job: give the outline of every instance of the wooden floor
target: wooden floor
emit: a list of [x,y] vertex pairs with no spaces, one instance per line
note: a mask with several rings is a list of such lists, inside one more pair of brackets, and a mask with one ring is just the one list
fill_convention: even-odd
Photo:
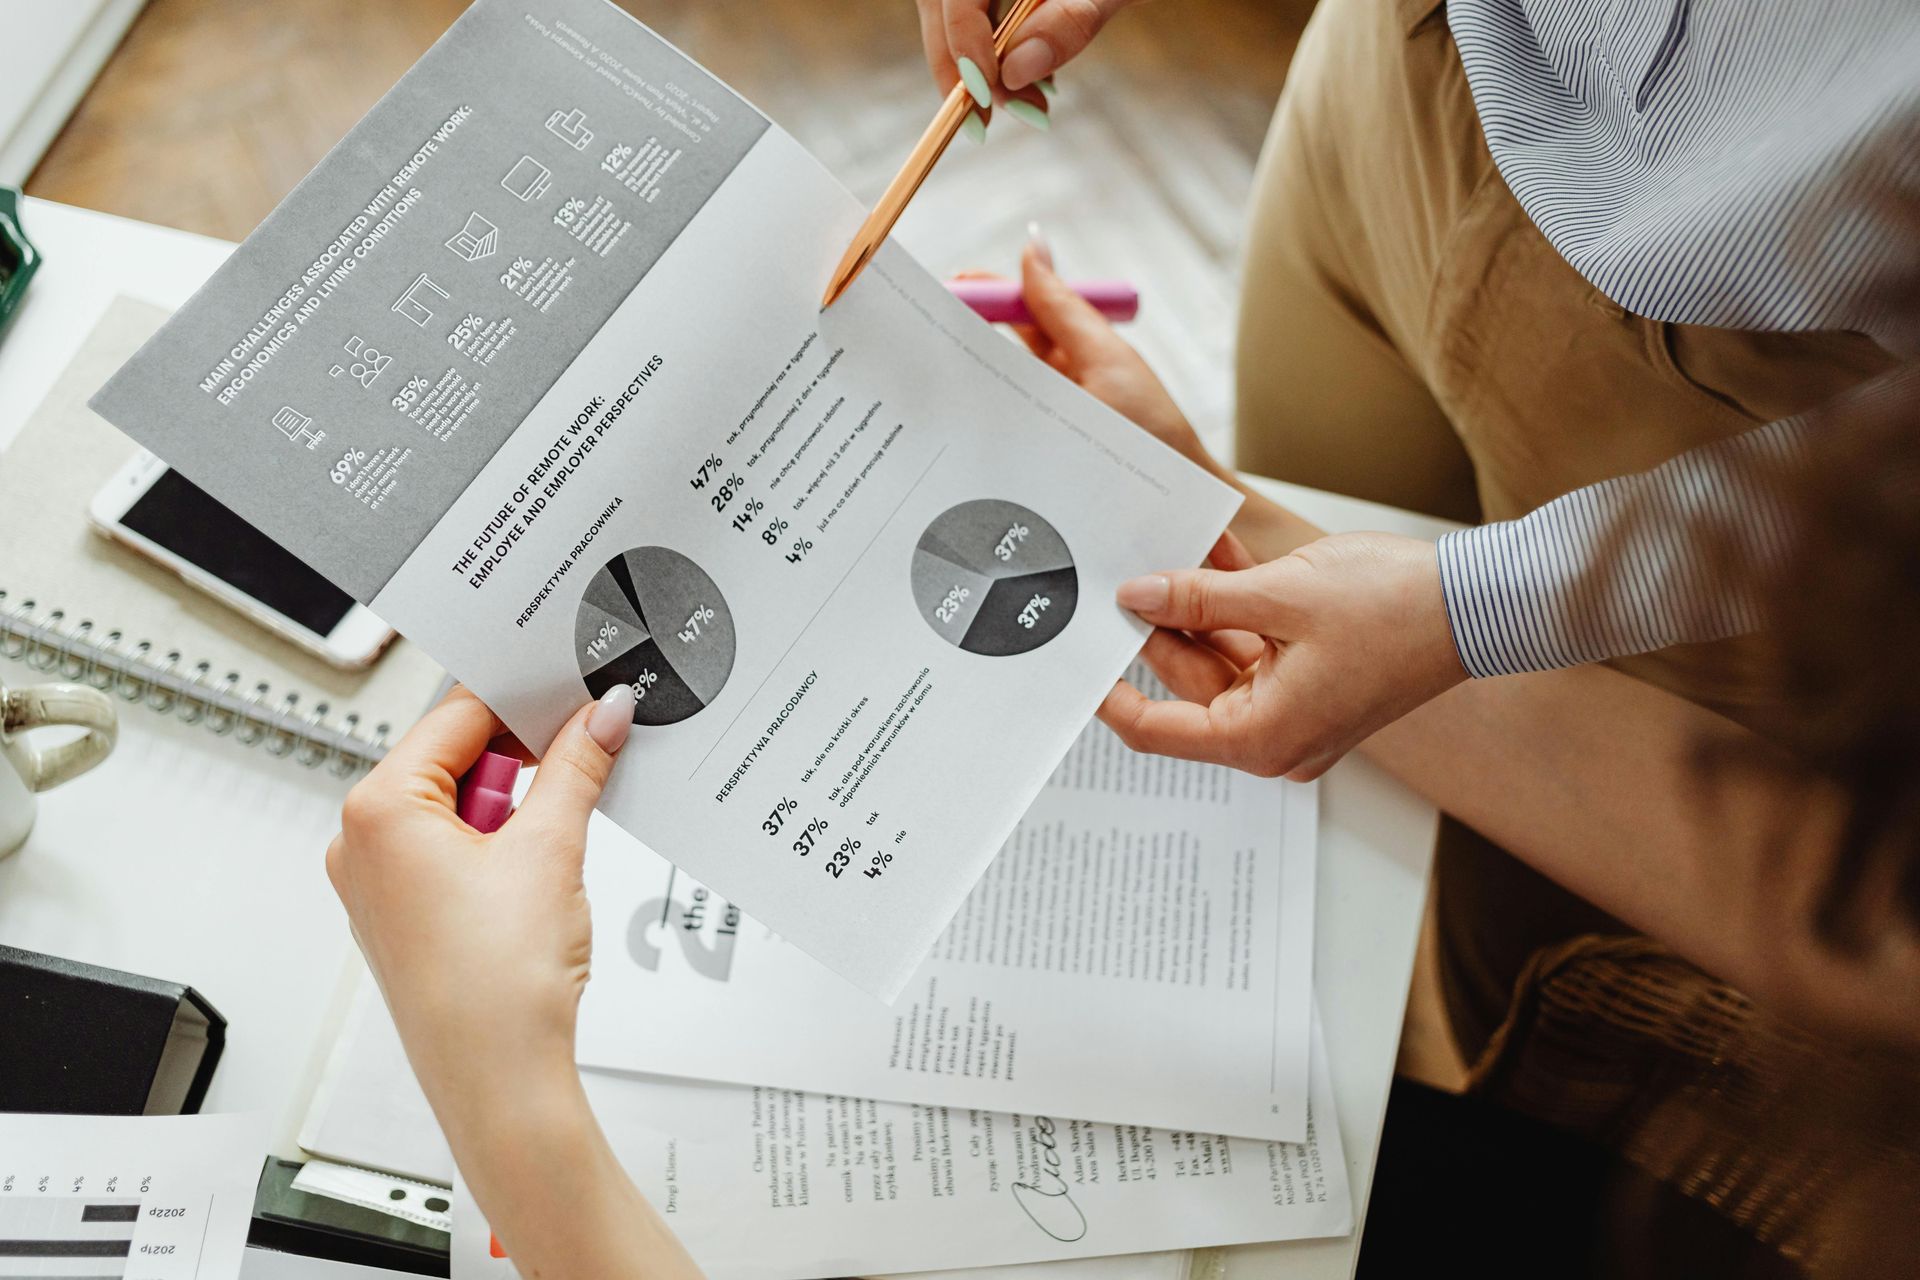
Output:
[[[1143,318],[1130,331],[1213,447],[1224,447],[1230,409],[1228,376],[1238,238],[1254,160],[1310,0],[1164,0],[1122,13],[1085,57],[1060,76],[1055,128],[1042,136],[1003,116],[982,148],[958,142],[916,201],[898,235],[934,271],[1011,268],[1030,220],[1042,223],[1066,273],[1134,278],[1143,290]],[[246,235],[463,10],[463,0],[152,0],[26,186],[35,195],[231,239]],[[623,6],[712,69],[815,152],[863,200],[877,196],[937,105],[922,59],[912,0],[625,0]]]

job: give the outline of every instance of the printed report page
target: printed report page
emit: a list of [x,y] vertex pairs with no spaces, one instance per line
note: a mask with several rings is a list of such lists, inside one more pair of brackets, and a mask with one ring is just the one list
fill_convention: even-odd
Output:
[[1129,752],[1103,725],[1092,725],[1075,745],[892,1008],[876,1004],[691,877],[602,821],[591,827],[585,880],[594,915],[594,976],[583,997],[576,1051],[582,1065],[875,1098],[1297,1141],[1306,1136],[1317,787]]
[[[581,1075],[595,1114],[625,1170],[712,1280],[783,1280],[981,1267],[1346,1234],[1352,1222],[1350,1189],[1320,1027],[1311,1019],[1311,1119],[1304,1143],[1262,1141],[1123,1123],[1090,1123],[1044,1114],[905,1104],[840,1095],[586,1071]],[[363,976],[324,1092],[301,1138],[336,1157],[417,1178],[455,1182],[456,1167],[371,976]],[[454,1210],[454,1273],[459,1276],[513,1276],[512,1263],[492,1256],[485,1216],[462,1188]]]
[[[784,1280],[985,1266],[1346,1234],[1352,1227],[1351,1197],[1320,1034],[1315,1026],[1310,1126],[1303,1144],[1266,1142],[1129,1124],[1097,1124],[1038,1115],[880,1102],[848,1096],[583,1073],[588,1098],[622,1166],[711,1280]],[[452,1256],[457,1276],[514,1276],[511,1260],[492,1258],[486,1218],[457,1179]]]
[[1145,628],[1111,602],[1117,582],[1140,572],[1198,562],[1231,515],[1238,496],[986,327],[894,245],[823,315],[820,293],[864,212],[801,147],[699,67],[603,0],[480,0],[93,401],[102,414],[362,601],[446,665],[537,750],[584,701],[623,683],[635,691],[635,727],[601,807],[620,825],[842,977],[887,1000],[897,995],[1144,637]]

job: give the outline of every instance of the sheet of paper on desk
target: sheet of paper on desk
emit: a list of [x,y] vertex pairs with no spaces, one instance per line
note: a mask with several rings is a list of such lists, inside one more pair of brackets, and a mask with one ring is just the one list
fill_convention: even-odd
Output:
[[[1302,1145],[942,1107],[925,1107],[800,1092],[585,1073],[586,1091],[622,1165],[712,1280],[783,1280],[993,1265],[1343,1234],[1351,1229],[1350,1201],[1322,1046],[1315,1026],[1309,1139]],[[473,1201],[456,1181],[453,1272],[459,1278],[514,1276],[511,1264],[488,1257],[488,1230]]]
[[5,1276],[128,1274],[147,1280],[233,1280],[239,1273],[253,1206],[253,1194],[267,1146],[266,1117],[253,1114],[213,1114],[182,1116],[85,1116],[0,1114],[0,1271]]
[[[308,1152],[343,1162],[370,1166],[416,1179],[451,1185],[455,1175],[454,1161],[429,1107],[414,1078],[402,1046],[375,983],[363,972],[353,1004],[299,1140]],[[1187,1255],[1178,1250],[1099,1259],[921,1273],[928,1280],[1184,1280]],[[322,1272],[301,1269],[291,1262],[272,1269],[262,1262],[256,1276],[253,1260],[241,1276],[245,1280],[321,1280]],[[343,1273],[341,1280],[354,1280],[356,1273]]]
[[1191,1256],[1188,1251],[1177,1250],[1154,1253],[1062,1260],[1050,1262],[897,1274],[874,1280],[1187,1280]]
[[298,1136],[299,1146],[310,1155],[447,1186],[453,1183],[455,1167],[451,1151],[419,1086],[381,994],[370,974],[362,969],[354,996]]
[[398,1280],[412,1273],[248,1247],[239,1274],[239,1280]]
[[1085,731],[892,1009],[878,1005],[607,823],[593,827],[585,879],[594,916],[594,975],[583,999],[577,1051],[584,1066],[914,1102],[1300,1141],[1306,1130],[1317,792],[1313,787],[1132,753],[1097,723]]
[[[882,1280],[1186,1280],[1188,1255],[1174,1252],[1099,1259],[1087,1259],[1029,1265],[921,1273]],[[409,1273],[249,1248],[239,1274],[240,1280],[398,1280]]]
[[819,295],[864,211],[802,148],[732,92],[604,0],[480,0],[93,401],[98,411],[370,606],[486,699],[526,743],[541,748],[587,697],[622,682],[644,696],[603,808],[622,825],[855,985],[889,999],[899,992],[1142,639],[1145,629],[1111,602],[1119,580],[1203,558],[1238,496],[991,331],[894,245],[823,315]]

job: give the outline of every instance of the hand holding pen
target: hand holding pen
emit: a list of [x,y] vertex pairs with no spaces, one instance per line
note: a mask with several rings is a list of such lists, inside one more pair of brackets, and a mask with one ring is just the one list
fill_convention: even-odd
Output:
[[[920,16],[930,64],[946,95],[939,111],[853,238],[828,282],[820,308],[825,311],[848,289],[874,257],[952,139],[968,125],[977,125],[997,100],[992,79],[1005,73],[1000,56],[1027,82],[1007,86],[1006,92],[1029,93],[1026,99],[1001,96],[1010,113],[1042,131],[1050,124],[1045,108],[1048,85],[1029,88],[1086,45],[1105,20],[1128,0],[1013,0],[995,26],[988,19],[989,0],[922,0]],[[1112,319],[1130,319],[1136,302],[1097,286],[1082,294]],[[942,60],[933,35],[936,9],[954,61],[950,71]],[[1018,314],[1018,300],[995,296],[973,305]]]
[[1031,91],[1037,89],[1051,96],[1051,78],[1058,69],[1079,55],[1112,17],[1133,0],[1041,0],[1001,56],[995,47],[991,0],[918,0],[921,33],[929,67],[942,94],[964,77],[983,88],[989,102],[996,87],[1004,94],[1011,113],[1026,123],[1035,123],[1011,105],[1023,101],[1031,107]]
[[[904,210],[941,155],[976,110],[990,109],[993,99],[989,86],[977,77],[963,77],[948,90],[946,98],[903,165],[854,236],[827,283],[821,306],[824,312],[848,289],[877,253]],[[1006,51],[1041,0],[1014,0],[991,36],[994,50]]]

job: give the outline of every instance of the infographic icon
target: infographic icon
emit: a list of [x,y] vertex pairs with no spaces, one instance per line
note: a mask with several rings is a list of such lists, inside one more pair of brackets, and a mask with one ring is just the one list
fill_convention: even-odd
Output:
[[1070,550],[1056,530],[1035,512],[1009,501],[980,499],[958,504],[935,519],[920,539],[912,558],[910,585],[922,616],[939,636],[964,651],[989,656],[1010,656],[1037,650],[1063,631],[1073,615],[1077,599],[1077,575]]
[[661,726],[685,720],[707,707],[723,690],[734,663],[736,640],[733,620],[725,599],[710,576],[688,557],[665,547],[651,546],[632,549],[608,560],[590,579],[576,617],[576,655],[588,692],[596,699],[619,683],[633,686],[636,700],[633,718],[637,725]]

